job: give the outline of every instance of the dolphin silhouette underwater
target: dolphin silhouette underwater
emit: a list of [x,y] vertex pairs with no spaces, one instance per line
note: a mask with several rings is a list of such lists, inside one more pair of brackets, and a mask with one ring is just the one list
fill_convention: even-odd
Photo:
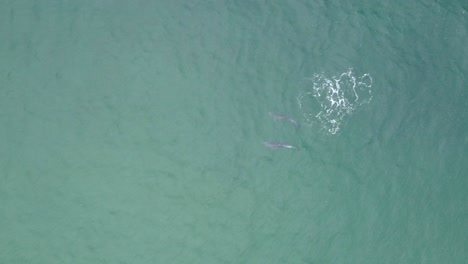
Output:
[[295,120],[289,116],[275,113],[271,112],[269,112],[269,114],[275,122],[276,121],[283,121],[288,122],[295,126],[297,128],[301,127],[300,126],[300,124]]
[[265,146],[272,149],[298,149],[297,147],[287,144],[281,143],[277,143],[264,141],[263,143],[264,145]]

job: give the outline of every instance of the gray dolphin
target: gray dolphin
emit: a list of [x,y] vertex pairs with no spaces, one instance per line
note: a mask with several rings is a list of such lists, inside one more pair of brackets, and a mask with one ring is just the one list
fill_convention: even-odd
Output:
[[292,124],[297,128],[301,127],[300,126],[300,124],[295,120],[289,116],[285,115],[277,114],[278,113],[269,112],[270,115],[274,121],[283,121],[288,122]]
[[297,147],[288,144],[278,143],[264,141],[263,143],[264,145],[265,146],[272,149],[297,149]]

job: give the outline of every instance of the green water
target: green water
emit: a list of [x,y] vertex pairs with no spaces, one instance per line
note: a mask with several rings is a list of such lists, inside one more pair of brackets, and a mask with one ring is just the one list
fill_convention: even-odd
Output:
[[[40,1],[0,1],[0,263],[425,263],[465,263],[468,258],[468,86],[468,5],[462,1],[200,1],[101,0],[93,1],[44,0]],[[302,125],[298,128],[286,121],[274,121],[268,112],[288,115]],[[296,149],[268,149],[263,141],[293,145]],[[340,85],[339,93],[334,93],[343,104],[333,103],[326,98]],[[365,87],[358,82],[368,75]],[[343,80],[357,79],[355,86]],[[328,111],[330,118],[319,119]],[[341,74],[350,73],[339,82]]]

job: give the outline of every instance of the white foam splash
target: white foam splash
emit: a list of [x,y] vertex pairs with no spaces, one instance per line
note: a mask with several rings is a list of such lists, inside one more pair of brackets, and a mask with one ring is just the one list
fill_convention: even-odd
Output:
[[336,134],[339,130],[342,122],[346,117],[351,115],[358,107],[371,101],[372,97],[371,89],[372,83],[372,77],[367,73],[357,78],[351,69],[350,69],[338,76],[328,77],[323,73],[313,75],[313,77],[306,79],[308,85],[305,91],[300,93],[297,98],[298,105],[305,119],[305,124],[310,126],[316,123],[316,119],[320,123],[322,128],[332,134]]

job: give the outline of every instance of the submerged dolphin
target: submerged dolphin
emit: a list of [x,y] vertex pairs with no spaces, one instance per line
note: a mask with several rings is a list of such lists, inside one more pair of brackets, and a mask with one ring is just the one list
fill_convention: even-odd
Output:
[[280,143],[276,143],[264,141],[263,143],[264,145],[265,146],[272,149],[297,149],[297,147],[291,145]]
[[292,124],[297,128],[301,126],[300,125],[297,121],[290,117],[286,115],[283,115],[275,113],[269,112],[270,115],[274,121],[284,121],[288,122]]

